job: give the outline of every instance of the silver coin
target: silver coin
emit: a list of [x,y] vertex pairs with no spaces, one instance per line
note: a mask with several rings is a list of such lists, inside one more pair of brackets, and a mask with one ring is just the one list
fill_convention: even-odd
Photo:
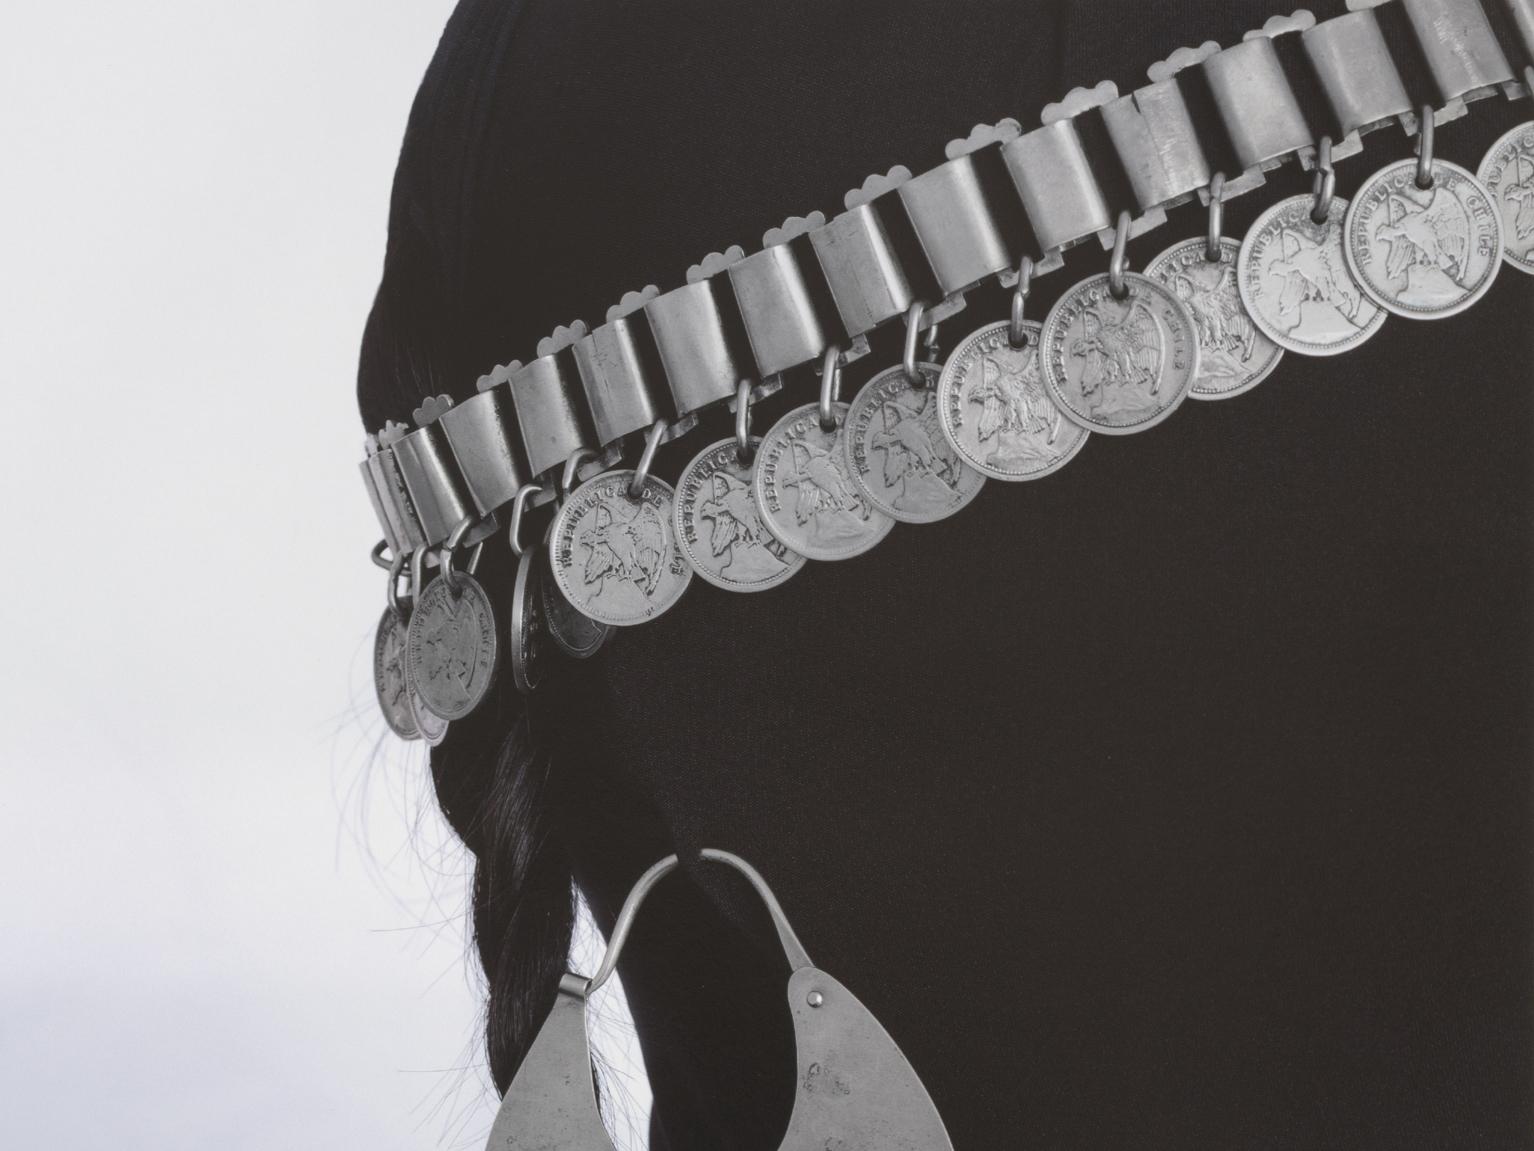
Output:
[[759,513],[771,534],[791,550],[810,559],[835,562],[867,552],[888,534],[895,522],[871,504],[852,479],[842,439],[848,407],[845,403],[833,404],[837,427],[828,432],[821,427],[818,404],[812,403],[790,411],[764,436],[756,457],[753,490]]
[[381,616],[375,636],[374,659],[375,690],[380,708],[387,725],[394,734],[405,740],[419,739],[420,733],[411,706],[409,685],[404,668],[407,629],[393,608],[386,608]]
[[973,470],[1004,481],[1025,481],[1048,475],[1075,457],[1091,433],[1064,417],[1043,381],[1038,351],[1041,324],[1025,322],[1025,345],[1013,348],[1008,320],[981,327],[957,345],[944,366],[937,389],[938,413],[943,434]]
[[602,473],[579,487],[566,501],[552,525],[551,568],[559,590],[575,609],[597,622],[623,627],[654,619],[675,604],[691,581],[692,571],[679,550],[673,521],[674,489],[654,477],[648,477],[638,497],[629,493],[636,473],[629,469]]
[[1486,293],[1501,266],[1503,243],[1500,214],[1488,190],[1468,171],[1444,160],[1432,162],[1433,186],[1424,190],[1416,184],[1417,161],[1411,158],[1381,168],[1356,194],[1345,215],[1346,252],[1350,271],[1368,296],[1388,311],[1413,319],[1441,319],[1462,312]]
[[967,464],[942,433],[937,392],[942,369],[938,364],[918,363],[917,370],[925,383],[917,385],[908,380],[901,365],[875,375],[861,390],[849,408],[843,440],[853,481],[873,506],[900,523],[930,523],[945,519],[967,506],[983,486],[985,477]]
[[[408,697],[410,708],[421,740],[431,747],[436,747],[444,740],[449,728],[449,722],[431,711],[426,705],[412,682],[410,682]],[[407,681],[411,681],[410,663],[407,655],[404,666]]]
[[1349,202],[1336,197],[1327,220],[1319,225],[1311,219],[1314,201],[1310,195],[1300,195],[1277,202],[1254,222],[1243,241],[1237,264],[1238,289],[1249,316],[1266,335],[1285,350],[1312,356],[1335,355],[1357,346],[1376,333],[1387,316],[1360,288],[1349,269],[1343,246],[1343,220]]
[[1490,193],[1499,211],[1503,236],[1503,258],[1518,271],[1534,274],[1534,121],[1515,126],[1496,141],[1480,164],[1477,177]]
[[545,632],[537,557],[542,549],[530,547],[520,556],[514,581],[510,612],[509,645],[509,664],[514,684],[519,692],[530,695],[542,680],[542,648]]
[[1178,297],[1162,284],[1137,273],[1125,273],[1126,294],[1122,300],[1113,297],[1108,274],[1094,276],[1076,285],[1057,301],[1046,318],[1040,337],[1043,376],[1052,396],[1068,418],[1098,433],[1125,434],[1142,431],[1164,421],[1185,399],[1198,370],[1199,352],[1194,321]]
[[445,577],[434,578],[417,597],[408,629],[407,656],[410,680],[425,709],[444,720],[460,719],[471,713],[487,693],[493,681],[499,653],[493,609],[483,588],[468,573],[457,573],[452,588]]
[[1199,369],[1189,394],[1196,399],[1222,399],[1244,393],[1268,377],[1283,356],[1283,350],[1254,324],[1241,300],[1237,282],[1237,262],[1241,244],[1232,238],[1220,238],[1220,259],[1210,260],[1206,238],[1193,238],[1167,249],[1148,263],[1143,274],[1170,287],[1187,308],[1196,326],[1199,350]]
[[604,646],[614,633],[613,626],[593,620],[574,608],[555,586],[551,574],[547,570],[538,582],[544,626],[547,636],[568,656],[582,660],[592,657]]
[[752,475],[756,454],[762,442],[760,437],[751,438],[752,459],[742,464],[734,437],[713,443],[697,455],[684,470],[677,486],[674,524],[683,553],[695,572],[709,583],[729,591],[746,592],[762,591],[782,583],[803,568],[806,558],[794,552],[767,530],[756,504],[752,489]]

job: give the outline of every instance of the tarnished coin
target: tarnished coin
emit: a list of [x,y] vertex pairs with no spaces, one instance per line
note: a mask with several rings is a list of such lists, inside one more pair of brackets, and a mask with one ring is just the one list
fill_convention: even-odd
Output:
[[1425,190],[1416,184],[1417,160],[1407,159],[1382,168],[1362,186],[1347,209],[1344,226],[1349,269],[1365,293],[1385,310],[1413,319],[1439,319],[1459,313],[1481,298],[1490,287],[1502,263],[1503,238],[1499,211],[1487,189],[1469,171],[1441,159],[1432,162],[1433,185]]
[[1046,318],[1040,338],[1043,376],[1052,396],[1068,418],[1099,433],[1124,434],[1142,431],[1164,421],[1185,399],[1198,370],[1199,355],[1195,325],[1187,309],[1167,287],[1138,273],[1125,273],[1125,298],[1114,298],[1107,273],[1078,283],[1057,301]]
[[676,603],[692,579],[692,571],[677,546],[673,517],[674,491],[668,484],[649,476],[637,496],[629,494],[635,471],[620,470],[604,473],[583,484],[566,501],[552,525],[551,566],[556,585],[573,607],[594,621],[615,626],[628,626],[656,618]]
[[509,663],[514,684],[519,692],[529,695],[542,681],[542,654],[545,632],[538,558],[541,548],[528,548],[518,559],[510,610],[509,649]]
[[539,593],[545,630],[556,646],[570,657],[583,660],[594,656],[614,634],[613,626],[591,619],[573,607],[554,585],[551,572],[547,567],[538,580]]
[[1143,274],[1168,286],[1184,304],[1194,321],[1198,337],[1199,367],[1189,395],[1196,399],[1222,399],[1241,394],[1264,380],[1281,360],[1284,350],[1258,329],[1245,309],[1237,284],[1237,261],[1241,246],[1235,239],[1220,238],[1220,258],[1211,261],[1206,238],[1193,238],[1168,249],[1149,262]]
[[1008,481],[1025,481],[1048,475],[1075,457],[1091,433],[1064,417],[1043,381],[1039,355],[1039,323],[1024,323],[1025,343],[1020,347],[1012,347],[1008,320],[982,327],[957,345],[944,366],[937,389],[938,412],[943,436],[973,469],[991,477]]
[[1376,333],[1387,316],[1359,287],[1350,270],[1343,248],[1343,222],[1348,203],[1342,198],[1334,199],[1326,222],[1318,224],[1312,220],[1313,198],[1307,194],[1281,200],[1257,218],[1243,241],[1237,264],[1238,289],[1249,316],[1270,339],[1287,350],[1310,356],[1335,355],[1357,346]]
[[872,548],[891,531],[894,521],[871,504],[852,479],[843,440],[848,404],[833,404],[837,427],[829,432],[821,427],[818,404],[812,403],[790,411],[764,436],[755,461],[754,494],[759,513],[771,534],[791,550],[810,559],[829,561],[848,559]]
[[385,609],[380,619],[375,636],[374,659],[375,688],[380,708],[387,725],[394,734],[405,740],[416,740],[421,736],[411,706],[409,685],[406,677],[404,664],[407,630],[399,616],[391,606]]
[[750,438],[751,459],[742,463],[735,438],[724,439],[707,447],[691,461],[678,480],[674,527],[684,554],[695,572],[708,582],[729,591],[756,592],[779,585],[800,570],[806,561],[766,530],[752,492],[752,472],[761,437]]
[[409,705],[421,740],[431,747],[436,747],[444,740],[449,728],[449,721],[433,713],[426,705],[411,681],[410,661],[407,656],[403,664],[407,680]]
[[489,690],[495,673],[499,652],[493,610],[484,589],[468,573],[456,573],[452,587],[444,576],[433,579],[417,597],[408,628],[407,655],[410,681],[426,709],[444,720],[460,719],[471,713]]
[[458,719],[470,714],[486,694],[493,680],[499,651],[492,608],[486,594],[472,576],[460,573],[454,577],[455,588],[444,578],[433,579],[420,594],[411,616],[407,639],[407,657],[410,681],[425,709],[444,720]]
[[1514,127],[1493,144],[1478,169],[1478,178],[1490,193],[1499,211],[1503,236],[1503,255],[1506,262],[1522,272],[1534,274],[1534,121]]
[[856,396],[847,414],[844,442],[851,474],[863,495],[879,510],[901,523],[930,523],[945,519],[965,507],[984,485],[984,475],[968,466],[943,435],[938,413],[937,386],[942,373],[939,364],[917,363],[917,371],[924,383],[913,385],[900,365],[874,376]]

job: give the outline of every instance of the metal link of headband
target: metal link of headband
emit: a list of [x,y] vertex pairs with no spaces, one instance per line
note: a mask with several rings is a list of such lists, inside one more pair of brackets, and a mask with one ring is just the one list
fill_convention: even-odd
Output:
[[[817,361],[834,345],[845,364],[866,353],[868,332],[905,317],[924,296],[940,300],[921,314],[925,326],[963,309],[965,293],[990,279],[1012,288],[1024,257],[1036,277],[1061,266],[1063,251],[1096,235],[1106,248],[1164,224],[1167,210],[1196,196],[1226,201],[1262,185],[1265,172],[1294,157],[1310,169],[1323,133],[1312,130],[1275,42],[1297,35],[1339,134],[1329,143],[1331,162],[1359,154],[1363,134],[1395,122],[1416,133],[1423,113],[1439,124],[1466,114],[1466,102],[1495,94],[1524,94],[1480,0],[1349,0],[1349,13],[1318,24],[1308,10],[1273,18],[1238,44],[1180,49],[1149,69],[1150,84],[1121,97],[1111,81],[1076,90],[1043,110],[1041,127],[1025,133],[1014,119],[979,127],[947,146],[947,162],[917,177],[900,166],[848,193],[841,215],[794,217],[763,235],[763,250],[747,256],[738,246],[710,255],[689,270],[686,284],[663,294],[654,285],[625,296],[594,331],[577,321],[540,342],[535,360],[498,367],[478,381],[478,394],[460,405],[438,396],[416,410],[414,430],[393,423],[368,440],[363,476],[391,554],[438,547],[467,514],[477,517],[470,544],[495,531],[495,517],[527,482],[542,481],[538,502],[553,498],[558,470],[581,452],[580,480],[615,464],[639,433],[663,423],[665,439],[687,432],[703,407],[732,402],[743,379],[758,398],[778,388],[783,372]],[[1212,171],[1178,77],[1200,71],[1242,170],[1232,175]],[[1088,112],[1100,116],[1135,200],[1132,206],[1111,206],[1077,124]],[[1514,47],[1534,63],[1534,0],[1489,0]],[[1400,10],[1413,34],[1406,59],[1393,54],[1374,11],[1387,4]],[[1417,67],[1413,47],[1425,61],[1436,99],[1426,110],[1414,107],[1405,78]],[[891,235],[909,228],[919,241],[919,260],[898,253]]]

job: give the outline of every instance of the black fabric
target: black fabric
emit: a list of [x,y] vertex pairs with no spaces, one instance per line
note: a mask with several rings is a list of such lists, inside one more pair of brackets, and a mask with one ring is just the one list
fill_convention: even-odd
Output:
[[[1531,547],[1533,280],[1505,268],[1486,301],[1436,325],[1394,319],[1365,347],[1330,362],[1291,356],[1250,396],[1185,409],[1145,436],[1094,439],[1061,474],[1027,485],[992,483],[966,512],[942,525],[899,528],[867,557],[809,567],[780,590],[732,596],[698,581],[670,615],[622,635],[534,708],[587,792],[575,851],[579,879],[606,920],[639,870],[668,850],[721,846],[752,860],[774,886],[814,959],[864,998],[922,1075],[959,1148],[1529,1148],[1531,1140]],[[435,387],[467,396],[477,374],[650,281],[675,286],[690,262],[810,209],[838,210],[842,191],[894,163],[931,167],[946,140],[1006,114],[1028,123],[1070,87],[1110,78],[1128,91],[1152,61],[1189,42],[1232,43],[1279,9],[1277,3],[975,0],[656,0],[465,0],[428,76],[439,113],[407,136],[395,216],[453,220],[461,246],[443,252],[402,227],[393,234],[380,309],[400,276],[440,285],[435,308],[392,321],[415,332]],[[657,1147],[775,1148],[793,1094],[792,1045],[774,939],[747,888],[696,864],[657,892],[623,965],[657,1091]],[[1497,99],[1439,132],[1439,153],[1473,169],[1492,138],[1529,112]],[[1390,129],[1340,168],[1340,194],[1410,144]],[[1288,170],[1228,208],[1230,235],[1278,197],[1309,186]],[[1032,314],[1106,259],[1090,244],[1036,286]],[[420,387],[402,379],[396,393],[364,386],[368,426],[407,416]],[[1196,207],[1130,247],[1136,264],[1204,226]],[[980,293],[945,336],[1004,316],[1005,296]],[[897,354],[887,342],[847,378],[849,392]],[[707,431],[664,451],[659,471],[673,476]],[[760,419],[812,396],[805,374]]]

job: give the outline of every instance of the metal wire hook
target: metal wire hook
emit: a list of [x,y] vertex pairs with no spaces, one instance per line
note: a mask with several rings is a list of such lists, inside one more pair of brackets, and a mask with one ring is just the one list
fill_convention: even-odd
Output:
[[1432,169],[1434,156],[1435,124],[1431,106],[1425,105],[1420,109],[1419,120],[1418,153],[1416,173],[1416,184],[1419,189],[1428,190],[1434,186],[1435,180]]
[[917,366],[918,337],[921,329],[921,321],[927,308],[925,303],[918,301],[913,303],[907,311],[904,350],[902,364],[907,382],[917,387],[924,386],[925,380]]
[[391,570],[395,557],[389,555],[388,541],[382,538],[373,548],[371,552],[371,560],[374,565],[386,570]]
[[1019,263],[1017,284],[1012,297],[1009,327],[1009,342],[1013,348],[1021,348],[1027,344],[1027,333],[1024,326],[1026,303],[1030,293],[1035,266],[1032,257],[1024,254]]
[[540,485],[528,483],[521,486],[514,497],[509,529],[509,540],[510,548],[514,556],[520,559],[525,550],[521,542],[521,529],[525,514],[526,505],[530,497],[542,493],[543,489]]
[[1216,172],[1209,183],[1209,208],[1205,255],[1207,262],[1218,263],[1223,259],[1223,233],[1224,211],[1223,197],[1226,178],[1223,172]]
[[573,489],[578,475],[578,469],[586,463],[599,459],[599,453],[589,448],[581,448],[574,451],[564,464],[558,486],[557,494],[559,503],[563,503]]
[[[616,968],[634,922],[643,904],[656,885],[679,867],[678,857],[672,853],[645,871],[631,889],[616,920],[600,965],[584,988],[588,996],[605,984]],[[730,867],[746,879],[762,900],[776,929],[791,970],[796,971],[812,966],[811,960],[789,921],[785,912],[763,877],[747,862],[734,854],[706,847],[699,852],[702,860]]]
[[[439,566],[442,577],[446,580],[448,589],[456,595],[459,590],[456,572],[454,568],[454,557],[464,538],[476,523],[476,518],[472,515],[466,515],[453,529],[439,553]],[[477,544],[470,568],[476,567],[480,548]]]
[[743,466],[751,463],[753,456],[750,440],[750,409],[752,385],[750,379],[743,379],[737,384],[735,415],[735,433],[738,462]]
[[389,566],[387,598],[388,606],[402,624],[408,622],[413,606],[412,596],[407,596],[402,602],[398,594],[398,583],[405,566],[407,557],[403,554],[394,557]]
[[649,477],[656,453],[667,427],[665,420],[657,420],[648,433],[645,445],[628,490],[630,497],[636,499],[641,497]]
[[1128,265],[1127,256],[1127,242],[1131,217],[1129,210],[1122,210],[1119,215],[1116,223],[1114,240],[1108,275],[1110,293],[1115,300],[1122,300],[1128,296],[1128,288],[1125,279]]
[[819,418],[822,431],[828,433],[834,432],[838,425],[834,405],[839,395],[841,371],[839,362],[841,354],[840,348],[834,344],[827,347],[823,356],[821,375],[821,387],[819,401]]
[[1315,176],[1313,182],[1313,200],[1311,219],[1313,223],[1324,224],[1329,220],[1335,196],[1336,176],[1333,160],[1333,143],[1330,135],[1323,135],[1318,142]]

